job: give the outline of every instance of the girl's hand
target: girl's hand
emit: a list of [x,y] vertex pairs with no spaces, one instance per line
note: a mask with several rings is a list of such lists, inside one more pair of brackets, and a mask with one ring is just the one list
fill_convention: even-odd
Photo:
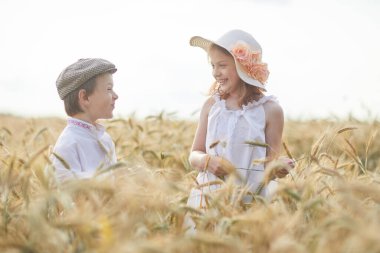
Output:
[[215,156],[211,156],[210,154],[210,159],[208,165],[206,169],[211,172],[215,175],[219,177],[222,177],[233,172],[235,169],[235,167],[227,160],[221,157]]
[[278,158],[278,161],[284,164],[284,166],[276,171],[275,176],[278,178],[282,178],[286,176],[289,172],[289,170],[293,169],[295,166],[295,160],[287,157],[282,157]]

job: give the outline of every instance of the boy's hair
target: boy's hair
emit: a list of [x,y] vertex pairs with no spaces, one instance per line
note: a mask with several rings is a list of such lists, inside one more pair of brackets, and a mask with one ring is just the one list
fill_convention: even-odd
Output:
[[74,116],[75,114],[83,112],[83,111],[79,104],[79,99],[78,95],[80,90],[85,90],[87,96],[91,95],[94,91],[96,86],[96,77],[98,76],[94,76],[81,85],[79,88],[69,93],[64,99],[64,104],[65,110],[68,116]]

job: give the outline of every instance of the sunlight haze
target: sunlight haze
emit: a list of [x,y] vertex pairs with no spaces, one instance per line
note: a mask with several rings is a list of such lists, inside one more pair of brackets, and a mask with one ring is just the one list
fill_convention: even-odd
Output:
[[65,116],[63,102],[59,99],[55,85],[56,78],[65,67],[81,58],[94,57],[104,58],[114,63],[119,70],[114,74],[115,90],[120,96],[116,103],[115,116],[127,116],[135,111],[137,115],[145,116],[163,111],[175,112],[182,117],[189,117],[201,107],[209,86],[213,80],[206,55],[201,49],[188,46],[191,36],[198,35],[214,40],[230,29],[242,29],[252,34],[263,47],[263,61],[268,63],[270,74],[267,85],[268,94],[276,95],[285,112],[285,116],[292,118],[345,117],[350,113],[363,119],[380,116],[380,73],[379,69],[380,49],[380,2],[372,0],[355,1],[331,0],[314,1],[288,0],[253,0],[157,1],[150,0],[134,1],[111,0],[107,1],[51,1],[1,0],[0,5],[0,54],[1,58],[0,91],[0,113],[9,113],[25,116]]

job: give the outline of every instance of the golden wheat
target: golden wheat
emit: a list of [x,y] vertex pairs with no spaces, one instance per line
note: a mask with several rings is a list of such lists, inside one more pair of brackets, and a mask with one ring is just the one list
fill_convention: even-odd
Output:
[[[92,179],[57,184],[54,177],[54,169],[49,163],[50,149],[66,122],[61,119],[27,119],[5,115],[1,116],[0,131],[0,252],[10,253],[19,252],[189,252],[327,252],[380,252],[378,233],[380,226],[380,174],[380,139],[375,137],[380,127],[379,122],[287,121],[285,125],[283,154],[297,160],[297,165],[287,177],[278,180],[279,184],[277,192],[270,200],[253,195],[253,201],[249,203],[242,201],[245,195],[252,194],[234,184],[233,177],[225,182],[220,190],[207,196],[209,208],[200,210],[186,206],[189,191],[193,187],[196,171],[192,169],[187,159],[196,127],[196,122],[175,119],[175,115],[163,112],[140,120],[133,117],[103,121],[114,140],[119,162],[106,171],[102,170]],[[186,215],[191,215],[197,226],[197,234],[189,235],[183,225]],[[273,162],[268,168],[266,177],[271,180],[272,174],[280,164]],[[265,146],[261,143],[251,142],[247,144]]]

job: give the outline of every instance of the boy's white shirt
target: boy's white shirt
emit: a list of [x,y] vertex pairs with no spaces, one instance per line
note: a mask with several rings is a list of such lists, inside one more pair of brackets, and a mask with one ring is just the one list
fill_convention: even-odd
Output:
[[[68,179],[77,178],[81,179],[90,178],[95,174],[98,169],[104,169],[111,165],[116,163],[116,155],[114,142],[103,126],[99,124],[95,126],[84,121],[73,118],[68,118],[67,125],[58,138],[53,150],[53,154],[51,156],[52,163],[55,168],[55,173],[58,181],[61,182]],[[57,155],[65,161],[70,168],[68,170],[65,166],[54,154]]]

